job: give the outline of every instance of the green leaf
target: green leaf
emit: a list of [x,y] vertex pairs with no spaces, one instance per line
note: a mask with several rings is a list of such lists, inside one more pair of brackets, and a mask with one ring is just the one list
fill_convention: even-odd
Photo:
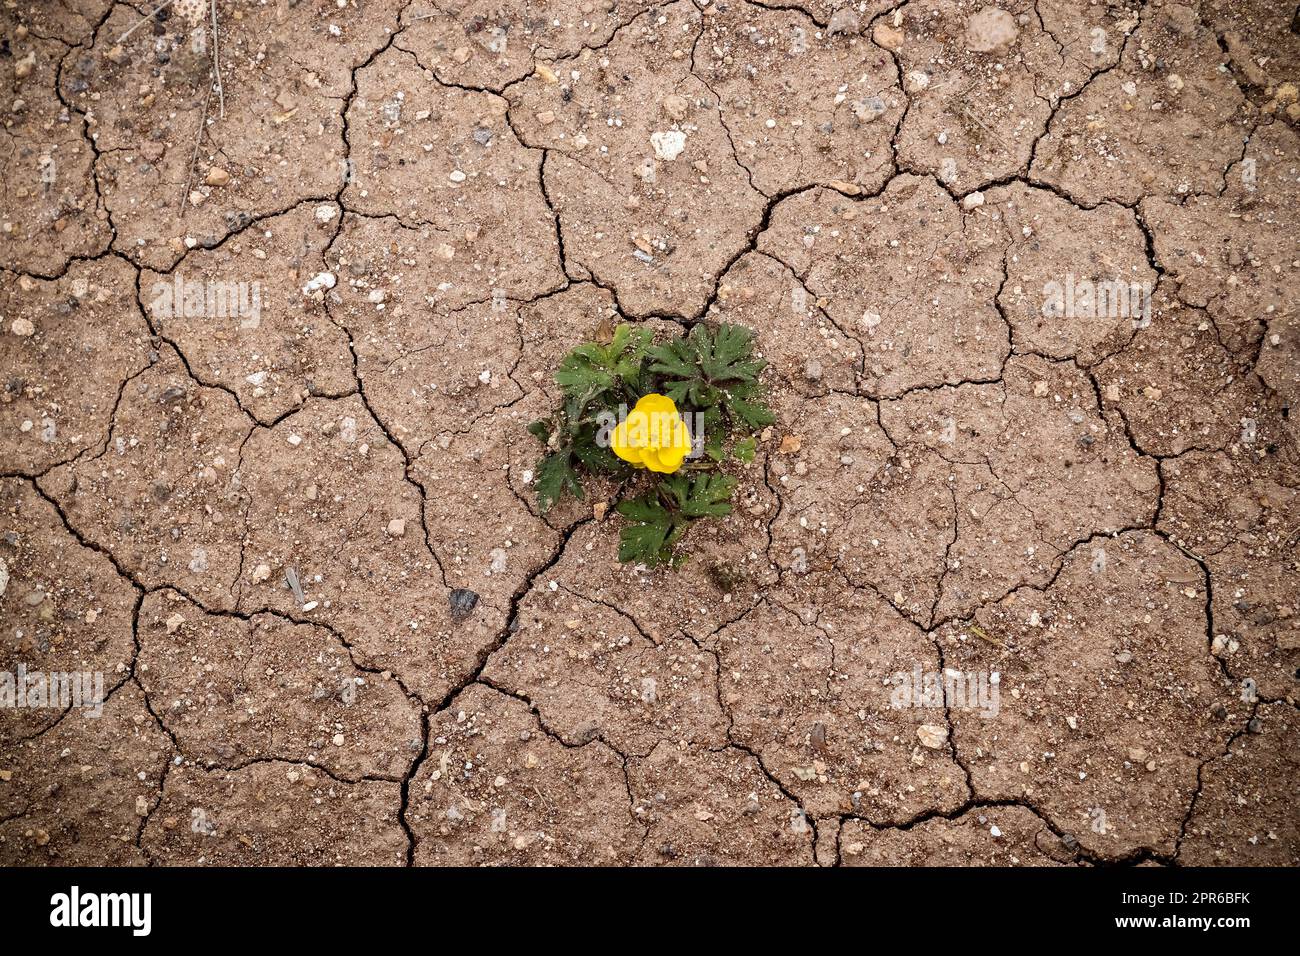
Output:
[[756,452],[756,444],[755,440],[752,436],[736,443],[732,450],[732,455],[741,462],[748,463],[754,460]]
[[671,559],[670,534],[674,543],[680,534],[674,526],[674,518],[658,499],[653,491],[638,498],[620,503],[615,509],[629,521],[620,532],[619,560],[625,562],[640,562],[652,567]]
[[544,419],[532,422],[527,427],[528,431],[544,444],[548,443],[553,429],[552,421]]
[[687,403],[690,390],[694,380],[682,380],[680,381],[668,381],[663,384],[663,393],[673,400],[679,406]]
[[661,521],[668,523],[672,517],[652,491],[639,497],[621,502],[615,507],[617,512],[633,521],[643,523],[657,523]]
[[732,513],[730,498],[737,482],[737,478],[715,473],[705,472],[697,475],[690,483],[689,490],[682,501],[682,514],[688,518],[715,517],[723,517]]
[[662,486],[672,497],[676,508],[679,510],[683,507],[689,492],[689,478],[681,471],[664,478]]
[[[645,352],[652,338],[652,333],[649,329],[641,328],[633,329],[624,323],[616,330],[614,342],[610,345],[611,351],[617,347],[619,351],[612,353],[612,368],[615,375],[624,383],[639,394],[643,391],[641,385],[645,359]],[[626,334],[620,335],[623,330],[627,330]]]
[[619,381],[639,390],[645,351],[651,340],[652,331],[624,323],[615,328],[610,344],[585,343],[574,348],[563,359],[555,377],[571,401],[576,401],[579,407],[574,410],[573,418],[579,418],[586,405],[604,393],[613,390]]
[[767,363],[753,357],[754,332],[742,326],[723,323],[715,329],[698,323],[687,336],[647,350],[651,372],[664,377],[663,391],[676,402],[704,410],[723,404],[730,409],[737,400],[746,406],[730,416],[743,422],[752,428],[770,415],[758,401],[761,391],[757,377]]
[[678,339],[648,349],[646,354],[652,359],[651,371],[681,379],[689,379],[695,376],[697,370],[696,365],[697,354],[687,340]]
[[[735,324],[721,324],[711,339],[706,335],[701,335],[701,343],[710,346],[707,350],[701,347],[702,365],[706,377],[715,382],[736,380],[753,382],[766,363],[752,358],[753,332],[749,329]],[[703,326],[697,326],[691,331],[692,339]]]
[[632,374],[639,373],[642,360],[652,337],[652,331],[646,328],[636,328],[624,322],[616,328],[613,338],[607,349],[608,363],[622,375],[626,372]]
[[[724,456],[724,448],[726,437],[726,429],[721,412],[717,406],[705,408],[701,415],[700,425],[704,441],[703,452],[716,462],[721,462]],[[702,437],[693,435],[693,440]]]
[[569,397],[588,400],[613,385],[613,376],[608,366],[608,357],[603,347],[593,344],[584,344],[573,349],[565,356],[554,378]]
[[570,453],[566,451],[546,455],[539,461],[536,469],[535,484],[540,510],[545,514],[560,498],[567,488],[575,497],[582,498],[581,481],[572,466]]
[[631,466],[617,457],[611,449],[597,444],[596,439],[597,429],[595,425],[586,425],[575,438],[572,448],[573,453],[585,467],[592,471],[618,475],[625,475]]
[[747,427],[752,430],[757,430],[772,424],[775,420],[775,416],[765,405],[731,396],[726,403],[726,407],[729,413],[744,422]]

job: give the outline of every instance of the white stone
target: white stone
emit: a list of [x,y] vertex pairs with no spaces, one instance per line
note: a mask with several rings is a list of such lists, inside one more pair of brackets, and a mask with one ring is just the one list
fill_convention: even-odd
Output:
[[651,133],[650,139],[656,158],[663,161],[675,161],[684,150],[686,138],[685,132],[678,130]]
[[975,52],[991,52],[1008,47],[1017,39],[1019,31],[1013,16],[1006,11],[996,7],[985,7],[968,19],[966,31],[966,47]]
[[317,291],[325,289],[332,289],[336,283],[336,277],[330,272],[321,272],[312,278],[303,288],[303,293],[309,295]]

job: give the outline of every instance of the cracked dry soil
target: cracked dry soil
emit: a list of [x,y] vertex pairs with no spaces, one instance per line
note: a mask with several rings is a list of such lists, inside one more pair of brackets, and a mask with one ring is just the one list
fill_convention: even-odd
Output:
[[[0,863],[11,864],[1299,864],[1300,470],[1297,466],[1300,21],[1293,6],[1263,0],[796,2],[736,0],[219,0],[220,94],[212,94],[205,28],[149,1],[9,0],[0,6],[0,178],[0,668],[104,673],[102,715],[74,706],[0,711]],[[608,485],[539,517],[530,482],[538,448],[523,428],[558,399],[551,375],[562,354],[612,317],[675,334],[698,322],[735,321],[756,329],[778,420],[744,467],[734,515],[690,534],[694,558],[677,573],[620,566]],[[899,673],[998,674],[997,712],[890,705]],[[1148,286],[1148,320],[1044,312],[1044,286],[1072,277]],[[189,281],[254,285],[258,320],[169,309],[158,291]],[[480,595],[463,621],[449,610],[455,588]]]

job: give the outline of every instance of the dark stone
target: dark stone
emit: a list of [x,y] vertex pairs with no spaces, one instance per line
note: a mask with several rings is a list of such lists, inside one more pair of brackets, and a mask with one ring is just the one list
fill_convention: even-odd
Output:
[[463,620],[471,614],[478,603],[479,597],[477,593],[471,590],[459,588],[451,591],[449,601],[452,618],[457,621]]

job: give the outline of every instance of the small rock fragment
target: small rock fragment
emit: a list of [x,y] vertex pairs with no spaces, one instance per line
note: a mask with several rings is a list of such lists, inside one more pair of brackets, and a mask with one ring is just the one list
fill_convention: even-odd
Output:
[[902,31],[881,22],[874,28],[872,38],[877,45],[887,50],[895,51],[903,47],[904,35]]
[[684,149],[686,137],[685,132],[678,130],[658,131],[651,134],[650,140],[654,150],[655,158],[664,161],[674,161],[680,156]]
[[321,272],[312,278],[302,289],[303,293],[308,295],[321,290],[332,289],[336,283],[336,277],[330,272]]
[[917,728],[916,734],[921,744],[929,749],[937,749],[944,745],[948,736],[948,728],[935,725],[922,725]]
[[460,621],[465,619],[471,614],[480,599],[477,593],[468,589],[459,588],[451,591],[449,598],[450,609],[453,620]]
[[665,97],[661,103],[661,107],[665,115],[676,121],[684,120],[687,114],[688,108],[687,100],[682,96],[675,94],[671,94]]
[[971,51],[985,53],[1007,48],[1017,39],[1019,30],[1014,17],[1006,11],[996,7],[985,7],[968,19],[966,33],[966,46]]
[[861,122],[866,123],[875,121],[886,112],[886,104],[880,96],[868,96],[861,100],[852,102],[851,108],[856,118]]

